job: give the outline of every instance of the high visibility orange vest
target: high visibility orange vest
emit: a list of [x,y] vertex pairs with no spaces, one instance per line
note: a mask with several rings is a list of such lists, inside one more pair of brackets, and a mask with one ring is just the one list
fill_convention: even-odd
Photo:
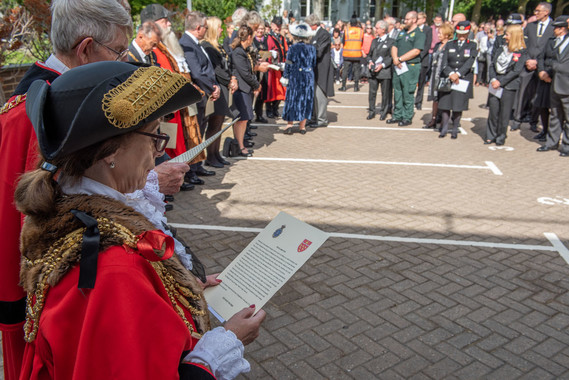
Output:
[[351,58],[358,58],[362,57],[363,30],[359,27],[354,27],[350,26],[347,30],[347,34],[345,37],[345,41],[343,49],[343,56]]

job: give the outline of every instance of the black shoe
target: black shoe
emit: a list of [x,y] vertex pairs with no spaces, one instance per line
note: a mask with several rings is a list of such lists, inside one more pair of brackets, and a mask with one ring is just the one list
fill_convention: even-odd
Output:
[[252,138],[252,137],[247,131],[244,135],[244,140],[251,140]]
[[256,129],[259,128],[255,125],[250,124],[249,127],[249,129]]
[[386,119],[387,115],[388,114],[381,114],[380,117],[380,121],[384,121]]
[[402,127],[404,126],[408,126],[412,124],[411,120],[403,120],[398,123],[398,126]]
[[211,161],[211,162],[206,160],[205,162],[205,166],[208,166],[216,168],[222,168],[225,166],[221,163],[216,161]]
[[438,137],[441,138],[443,138],[447,135],[440,134]]
[[310,126],[318,124],[317,123],[317,121],[310,120],[306,122],[306,126]]
[[532,138],[534,139],[538,139],[538,140],[546,136],[546,135],[545,131],[543,131],[539,133]]
[[539,127],[538,129],[537,125],[531,125],[530,128],[531,131],[536,133],[539,132]]
[[166,202],[174,202],[174,197],[171,195],[165,195],[164,200]]
[[251,141],[247,140],[245,141],[244,142],[244,146],[248,148],[251,147],[253,147],[255,143]]
[[167,212],[173,210],[174,206],[171,204],[166,204],[165,207],[165,211]]
[[230,165],[230,162],[229,162],[222,157],[221,154],[220,154],[216,155],[216,157],[217,161],[223,165]]
[[256,132],[250,132],[252,131],[248,132],[248,135],[252,137],[254,137],[258,135]]
[[495,142],[496,146],[503,146],[504,144],[504,142]]
[[457,139],[457,135],[451,135],[451,139]]
[[267,118],[271,119],[275,118],[274,114],[271,112],[267,112]]
[[193,184],[187,183],[184,182],[181,186],[180,189],[180,191],[189,191],[194,189],[196,187]]
[[418,110],[422,110],[422,104],[420,103],[416,103],[418,104],[415,104],[416,109]]
[[291,127],[287,128],[286,128],[283,133],[283,134],[288,135],[292,135],[293,133],[293,128]]
[[561,152],[559,155],[562,157],[569,157],[569,152]]
[[539,152],[544,152],[552,150],[556,149],[555,148],[546,146],[547,145],[544,145],[540,147],[535,150]]
[[196,185],[203,185],[205,182],[194,174],[193,176],[186,177],[186,181],[191,184]]
[[343,84],[338,90],[338,91],[342,91],[343,92],[347,91],[347,89]]
[[305,130],[307,129],[300,129],[299,132],[301,135],[305,135],[307,131]]
[[196,171],[196,174],[199,176],[212,176],[216,174],[215,171],[211,171],[207,170],[200,166]]
[[260,123],[268,123],[268,120],[264,118],[261,115],[259,118],[258,116],[255,120],[255,122]]
[[389,119],[385,122],[388,124],[396,124],[401,122],[401,120],[396,119],[392,118],[390,119]]
[[312,128],[318,128],[327,127],[328,125],[328,123],[317,123],[309,126]]
[[248,150],[247,150],[245,154],[243,151],[244,150],[240,151],[238,155],[242,157],[252,157],[252,152]]
[[367,118],[367,120],[370,120],[374,118],[375,116],[375,112],[369,112]]

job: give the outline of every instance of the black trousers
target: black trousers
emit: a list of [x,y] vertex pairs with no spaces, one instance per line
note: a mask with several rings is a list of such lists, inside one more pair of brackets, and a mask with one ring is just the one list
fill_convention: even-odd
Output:
[[[416,94],[415,99],[415,105],[422,105],[424,93],[424,88],[426,83],[427,75],[427,74],[429,70],[429,66],[427,64],[426,66],[422,64],[421,69],[419,74],[418,85]],[[428,55],[426,59],[428,60]]]
[[381,115],[385,115],[391,111],[392,107],[392,85],[391,78],[385,79],[378,79],[373,76],[368,79],[369,85],[369,94],[368,98],[369,102],[369,111],[376,113],[376,103],[377,91],[380,84],[381,86],[381,104],[379,112]]
[[342,85],[345,86],[348,75],[351,69],[353,76],[354,84],[358,84],[360,77],[360,69],[361,63],[359,58],[349,58],[351,59],[344,58],[344,61],[342,73]]
[[547,136],[546,145],[548,147],[553,148],[559,144],[559,150],[565,153],[569,153],[569,96],[559,95],[555,93],[552,88],[550,101],[551,108],[549,124],[549,128]]
[[493,95],[490,95],[489,100],[489,112],[486,131],[486,140],[494,141],[498,144],[503,144],[507,136],[507,130],[511,113],[516,97],[516,90],[508,90],[504,89],[500,99]]

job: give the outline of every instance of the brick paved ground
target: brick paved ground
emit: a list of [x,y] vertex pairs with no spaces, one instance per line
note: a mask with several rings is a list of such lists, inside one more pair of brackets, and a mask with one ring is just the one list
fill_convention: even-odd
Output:
[[[569,266],[556,251],[523,249],[523,245],[552,246],[543,233],[552,232],[569,245],[569,205],[538,203],[538,197],[569,197],[566,178],[567,160],[552,152],[539,153],[526,124],[520,132],[510,132],[506,145],[515,150],[491,150],[482,142],[487,112],[478,106],[486,101],[486,90],[479,87],[462,124],[466,133],[456,140],[440,139],[432,131],[320,128],[303,135],[286,136],[275,125],[257,128],[255,158],[299,158],[468,165],[484,167],[487,160],[493,162],[504,175],[484,169],[372,164],[236,160],[197,190],[176,195],[175,210],[169,213],[170,222],[193,224],[262,228],[282,210],[328,232],[420,239],[442,239],[440,244],[331,237],[265,308],[268,315],[259,339],[245,349],[253,370],[244,379],[321,379],[378,378],[385,379],[556,378],[569,377],[569,280]],[[188,229],[181,232],[211,271],[221,271],[254,237],[253,233]],[[365,108],[336,108],[367,105],[367,86],[359,93],[339,93],[330,103],[331,126],[388,126],[376,119],[367,122]],[[449,240],[515,244],[510,249],[442,243]],[[421,127],[430,110],[417,111],[412,128]]]

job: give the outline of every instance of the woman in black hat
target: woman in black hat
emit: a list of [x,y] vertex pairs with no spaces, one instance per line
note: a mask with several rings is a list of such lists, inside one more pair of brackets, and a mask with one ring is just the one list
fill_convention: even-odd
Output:
[[159,121],[162,117],[199,100],[200,94],[184,76],[156,67],[141,67],[121,62],[100,62],[73,69],[59,77],[50,84],[44,81],[35,81],[28,90],[26,109],[35,130],[43,160],[37,170],[24,174],[17,187],[15,197],[17,207],[26,217],[21,236],[22,260],[20,278],[28,294],[25,333],[27,344],[21,376],[28,379],[53,378],[67,379],[194,378],[233,377],[250,367],[242,357],[243,345],[254,340],[265,314],[262,310],[253,317],[253,308],[244,309],[220,328],[210,331],[207,307],[202,294],[204,286],[181,263],[172,237],[157,229],[150,217],[153,213],[126,195],[142,188],[156,158],[163,153],[169,137],[158,133]]
[[518,24],[512,24],[507,27],[504,39],[505,43],[494,52],[491,64],[489,68],[489,74],[490,82],[489,89],[495,93],[490,93],[489,101],[489,112],[486,131],[486,136],[484,144],[496,143],[496,145],[504,145],[507,135],[507,130],[517,91],[520,84],[519,76],[523,69],[528,58],[522,27]]
[[441,74],[441,78],[448,78],[452,84],[458,85],[462,81],[467,81],[467,85],[466,89],[450,89],[450,91],[443,92],[440,87],[438,91],[438,109],[442,111],[442,115],[441,130],[439,138],[444,138],[447,134],[452,110],[452,116],[453,128],[451,134],[451,139],[456,139],[458,134],[458,128],[463,111],[467,110],[469,99],[473,94],[473,67],[477,54],[477,46],[475,42],[468,40],[468,35],[471,28],[470,22],[466,21],[462,21],[457,24],[455,29],[458,39],[448,42],[445,48],[442,60],[443,70]]

